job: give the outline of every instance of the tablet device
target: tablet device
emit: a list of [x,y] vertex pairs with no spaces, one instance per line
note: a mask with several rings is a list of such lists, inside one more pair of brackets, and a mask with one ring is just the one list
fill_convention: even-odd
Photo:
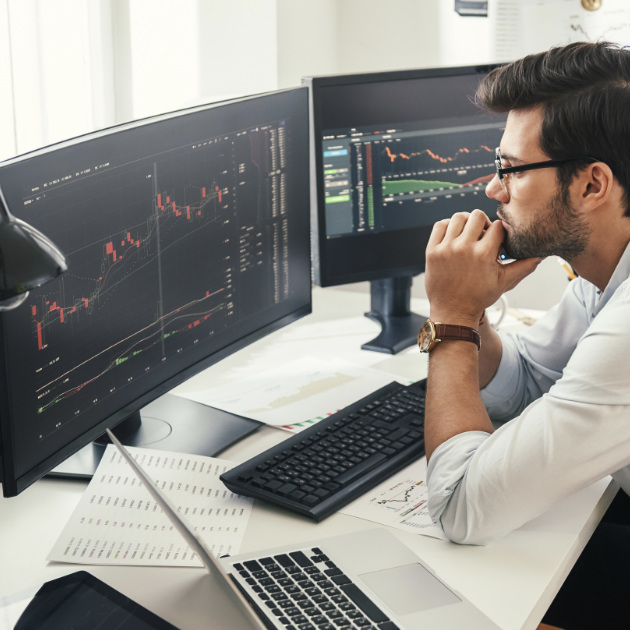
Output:
[[61,628],[71,628],[75,630],[145,630],[178,630],[174,626],[132,600],[86,571],[78,571],[60,578],[46,582],[36,594],[19,619],[14,630],[57,630]]

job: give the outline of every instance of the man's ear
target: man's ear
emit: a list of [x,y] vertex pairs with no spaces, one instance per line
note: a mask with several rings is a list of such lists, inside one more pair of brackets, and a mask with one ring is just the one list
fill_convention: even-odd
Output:
[[614,186],[614,177],[612,171],[608,165],[602,162],[591,163],[576,176],[579,183],[579,188],[580,200],[587,207],[593,209],[608,201],[612,193]]

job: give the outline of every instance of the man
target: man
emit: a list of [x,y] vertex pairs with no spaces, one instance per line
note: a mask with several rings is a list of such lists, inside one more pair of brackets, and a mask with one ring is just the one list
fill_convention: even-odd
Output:
[[[493,71],[481,84],[476,97],[478,104],[491,111],[509,113],[497,157],[497,173],[487,188],[487,195],[497,201],[499,220],[492,222],[478,209],[435,224],[427,249],[426,288],[432,321],[463,327],[447,330],[455,340],[433,341],[429,323],[423,330],[424,346],[430,351],[425,436],[428,461],[429,511],[452,541],[482,545],[507,533],[540,514],[563,497],[611,473],[630,494],[630,213],[627,194],[630,189],[630,51],[605,43],[575,43],[530,56]],[[567,260],[580,277],[570,283],[560,303],[528,331],[516,337],[500,336],[481,320],[485,309],[535,269],[544,256],[557,255]],[[494,431],[490,420],[509,421]],[[503,249],[513,261],[505,263],[498,258]],[[482,340],[478,351],[476,329]]]

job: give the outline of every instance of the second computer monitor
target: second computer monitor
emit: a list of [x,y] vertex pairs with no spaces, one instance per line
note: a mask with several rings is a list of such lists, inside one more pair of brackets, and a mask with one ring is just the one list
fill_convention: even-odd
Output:
[[458,212],[478,208],[495,217],[496,203],[485,196],[485,187],[494,174],[494,150],[499,144],[506,118],[482,113],[471,101],[480,80],[492,67],[469,67],[430,69],[304,78],[304,83],[310,87],[311,121],[312,244],[315,282],[323,287],[363,281],[371,282],[371,311],[365,314],[382,326],[382,334],[362,347],[393,354],[412,344],[425,318],[410,311],[412,277],[424,271],[426,245],[434,222]]

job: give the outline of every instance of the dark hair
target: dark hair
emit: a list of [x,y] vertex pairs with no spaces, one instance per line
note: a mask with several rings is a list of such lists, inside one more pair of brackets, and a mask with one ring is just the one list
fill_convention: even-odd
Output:
[[[605,163],[610,167],[624,191],[623,201],[626,215],[630,216],[628,197],[630,186],[630,72],[630,49],[606,42],[576,42],[526,57],[495,69],[483,79],[475,96],[475,102],[480,108],[496,112],[505,112],[542,105],[544,114],[540,139],[540,147],[552,160],[580,156],[589,156]],[[586,165],[582,162],[571,162],[558,168],[558,176],[561,184],[566,187],[578,171]]]

